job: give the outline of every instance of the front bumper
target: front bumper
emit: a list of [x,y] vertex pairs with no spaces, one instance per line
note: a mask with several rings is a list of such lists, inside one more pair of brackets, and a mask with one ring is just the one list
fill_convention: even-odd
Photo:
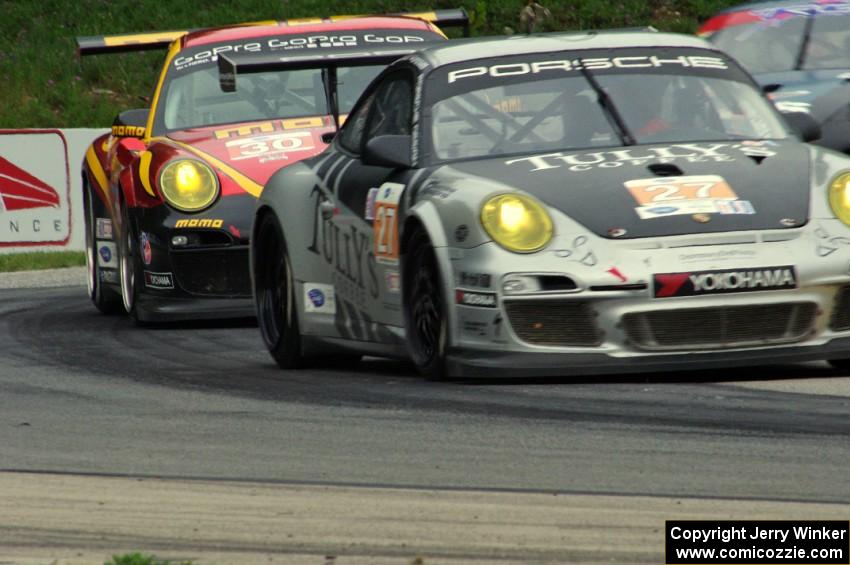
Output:
[[[702,369],[850,358],[850,247],[821,257],[815,252],[818,242],[803,229],[791,238],[776,242],[761,240],[746,244],[712,244],[696,235],[674,241],[693,245],[651,245],[649,241],[612,242],[596,238],[592,261],[565,261],[554,252],[560,241],[546,251],[527,256],[509,254],[492,243],[461,251],[446,249],[441,259],[452,274],[448,296],[458,297],[450,312],[451,342],[447,352],[448,374],[461,377],[561,376]],[[653,293],[653,274],[773,267],[793,264],[797,274],[797,288],[658,298]],[[517,274],[542,275],[548,282],[562,276],[576,283],[574,288],[541,288],[526,293],[507,290],[506,281],[518,279]],[[480,293],[475,302],[462,303],[458,290]],[[494,300],[483,300],[485,294],[496,296]]]

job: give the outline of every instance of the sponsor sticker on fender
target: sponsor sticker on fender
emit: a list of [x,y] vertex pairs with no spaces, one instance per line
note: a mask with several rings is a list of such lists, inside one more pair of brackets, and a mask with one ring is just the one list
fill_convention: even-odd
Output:
[[397,183],[384,183],[379,189],[376,195],[373,227],[374,233],[374,255],[378,263],[394,265],[399,263],[398,214],[399,202],[405,186]]
[[497,308],[497,297],[496,293],[488,292],[477,292],[460,289],[456,289],[456,303],[460,305],[487,308]]
[[679,297],[761,291],[792,289],[797,287],[796,272],[794,266],[775,266],[746,269],[734,269],[653,274],[653,294],[655,298]]
[[333,285],[318,283],[305,282],[304,285],[304,310],[309,313],[332,314],[336,313],[335,289]]

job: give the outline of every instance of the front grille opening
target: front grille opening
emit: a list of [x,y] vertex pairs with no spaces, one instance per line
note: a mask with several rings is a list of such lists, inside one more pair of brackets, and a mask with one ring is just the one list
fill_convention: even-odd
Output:
[[669,349],[714,349],[795,342],[804,339],[813,327],[817,313],[817,304],[806,302],[746,306],[665,310],[626,314],[622,320],[627,337],[637,348],[650,350]]
[[234,242],[233,238],[229,233],[219,230],[175,230],[172,234],[186,236],[188,240],[187,244],[178,247],[172,246],[175,249],[180,249],[204,247],[225,246],[232,245]]
[[844,331],[850,329],[850,286],[843,286],[837,293],[829,327],[834,331]]
[[245,297],[251,295],[248,250],[243,247],[220,250],[196,250],[175,251],[171,253],[172,262],[178,283],[186,292],[206,296],[228,296]]
[[537,275],[536,277],[541,291],[546,292],[569,291],[574,290],[578,288],[574,280],[568,276],[560,275]]
[[547,346],[576,347],[589,347],[598,346],[601,342],[601,334],[596,325],[596,315],[589,303],[580,301],[550,300],[505,300],[504,305],[509,323],[519,339],[530,344]]

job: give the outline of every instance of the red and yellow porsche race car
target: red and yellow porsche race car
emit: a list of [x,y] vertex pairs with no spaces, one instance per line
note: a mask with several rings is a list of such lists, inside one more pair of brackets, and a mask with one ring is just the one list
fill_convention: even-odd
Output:
[[[128,110],[117,115],[110,133],[97,138],[88,149],[82,166],[89,295],[95,306],[104,313],[126,312],[137,322],[254,316],[249,273],[249,237],[255,201],[272,172],[323,151],[336,129],[336,116],[345,115],[374,76],[393,58],[423,42],[446,39],[436,24],[466,26],[468,21],[464,10],[443,10],[421,14],[276,21],[202,30],[77,38],[81,55],[169,47],[149,108]],[[296,70],[259,72],[239,76],[237,88],[223,89],[216,60],[226,53],[264,53],[305,60]],[[322,53],[341,51],[364,52],[357,67],[329,66]]]

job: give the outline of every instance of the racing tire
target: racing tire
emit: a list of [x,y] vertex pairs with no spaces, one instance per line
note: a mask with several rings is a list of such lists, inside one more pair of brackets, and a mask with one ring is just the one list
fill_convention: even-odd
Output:
[[405,329],[410,355],[418,370],[429,380],[441,380],[446,378],[446,349],[448,341],[448,325],[447,306],[443,291],[444,287],[435,252],[427,233],[421,226],[416,226],[408,242],[402,269],[402,292]]
[[850,370],[850,359],[844,358],[846,359],[832,359],[828,360],[829,365],[835,369],[844,370]]
[[96,216],[94,210],[94,200],[89,183],[84,179],[83,193],[85,238],[85,251],[87,275],[87,288],[89,297],[93,304],[101,313],[109,315],[118,314],[124,312],[121,297],[114,289],[103,283],[100,277],[100,271],[98,267],[98,255],[96,233]]
[[254,291],[258,325],[265,344],[272,357],[281,369],[297,369],[303,367],[305,360],[301,350],[301,339],[297,311],[293,274],[285,240],[279,221],[273,213],[267,213],[260,218],[254,237],[253,254],[253,269]]
[[137,303],[139,289],[142,282],[142,276],[139,256],[137,250],[137,239],[132,228],[131,221],[127,207],[122,202],[121,207],[121,228],[122,232],[118,240],[119,270],[121,289],[121,295],[124,309],[130,318],[138,325],[144,325],[139,317]]

